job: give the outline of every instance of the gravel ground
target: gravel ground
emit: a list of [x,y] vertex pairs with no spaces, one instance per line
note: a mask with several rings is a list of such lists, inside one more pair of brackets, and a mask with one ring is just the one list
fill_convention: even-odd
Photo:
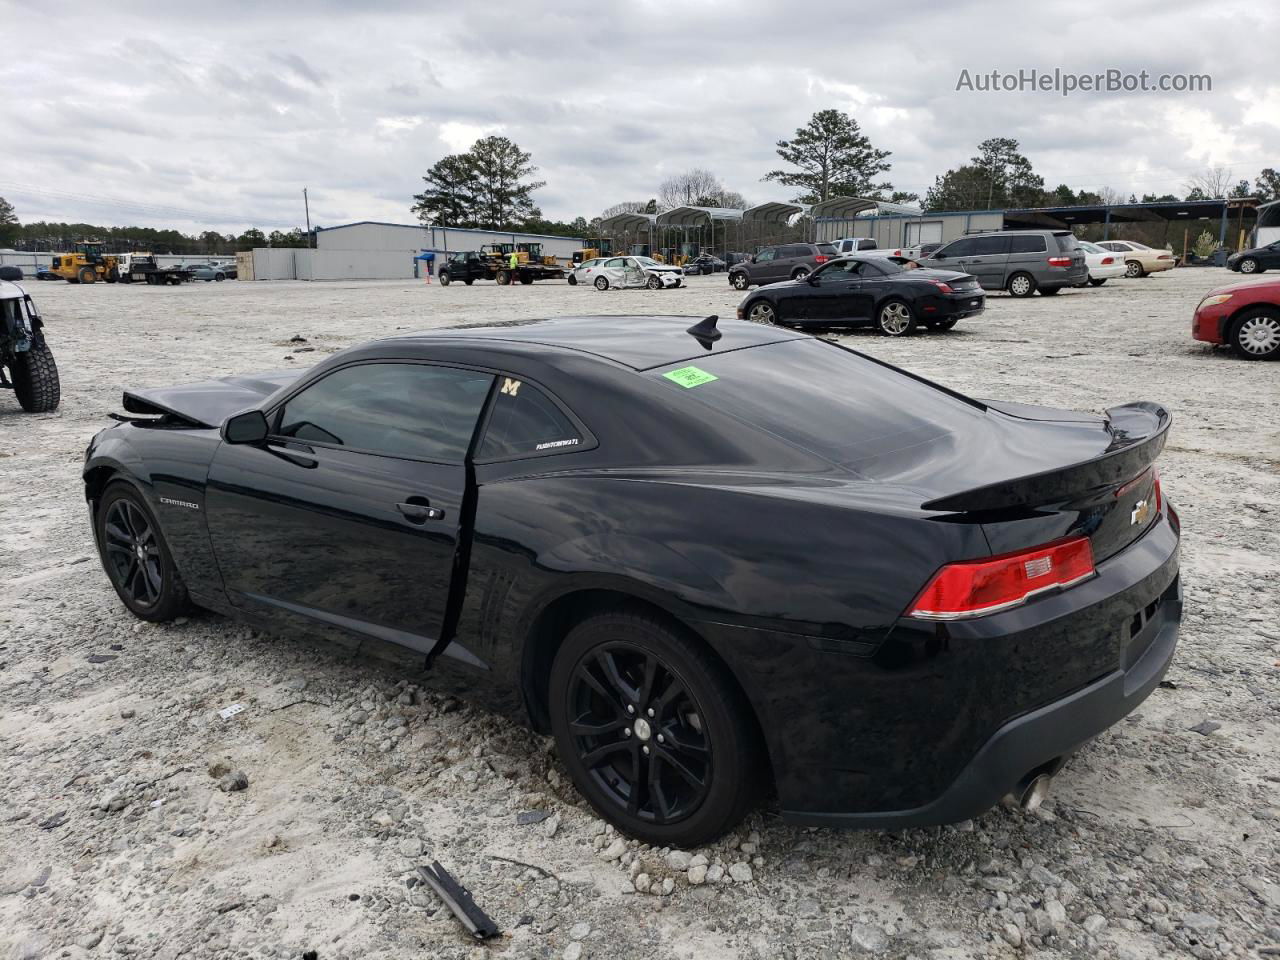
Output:
[[[1037,816],[997,808],[975,821],[938,829],[857,833],[789,828],[767,807],[753,813],[738,835],[694,852],[650,850],[616,836],[577,797],[545,740],[417,681],[309,642],[263,635],[208,613],[156,627],[135,621],[114,597],[94,555],[78,477],[85,443],[118,405],[121,388],[307,364],[346,344],[417,327],[557,314],[658,312],[731,317],[737,300],[721,276],[694,279],[685,290],[602,292],[552,283],[515,288],[407,283],[200,283],[174,288],[32,283],[63,378],[63,406],[53,415],[22,416],[9,395],[0,404],[0,957],[564,957],[656,958],[997,957],[1280,956],[1280,533],[1280,365],[1244,362],[1189,339],[1190,314],[1203,291],[1234,278],[1224,271],[1188,269],[1025,302],[994,295],[985,315],[950,332],[895,341],[855,332],[848,343],[974,395],[1093,410],[1144,397],[1168,403],[1176,420],[1162,464],[1166,492],[1183,514],[1186,620],[1169,684],[1072,760]],[[429,891],[411,885],[411,865],[434,857],[456,874],[507,933],[486,947],[474,946]],[[238,701],[246,710],[225,722],[216,711]]]

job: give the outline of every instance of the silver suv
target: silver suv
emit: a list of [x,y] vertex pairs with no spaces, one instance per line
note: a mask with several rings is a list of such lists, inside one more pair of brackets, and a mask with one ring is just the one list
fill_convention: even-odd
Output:
[[986,291],[1005,289],[1014,297],[1029,297],[1038,290],[1043,296],[1056,294],[1064,287],[1082,285],[1088,275],[1084,254],[1070,231],[1054,230],[1017,230],[985,233],[960,238],[949,243],[918,261],[921,266],[957,270],[974,275]]
[[837,256],[836,248],[829,242],[783,244],[763,248],[747,260],[734,264],[729,273],[729,282],[736,290],[745,290],[752,286],[805,278],[818,266]]

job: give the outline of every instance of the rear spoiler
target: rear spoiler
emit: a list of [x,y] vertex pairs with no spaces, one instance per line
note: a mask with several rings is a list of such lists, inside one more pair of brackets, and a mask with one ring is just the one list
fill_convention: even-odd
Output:
[[1105,450],[1094,458],[1061,468],[980,487],[928,501],[921,509],[946,512],[967,512],[1015,508],[1057,502],[1078,496],[1085,491],[1120,485],[1136,477],[1149,468],[1163,450],[1172,418],[1168,410],[1158,404],[1143,401],[1117,406],[1106,411],[1106,428],[1112,439]]

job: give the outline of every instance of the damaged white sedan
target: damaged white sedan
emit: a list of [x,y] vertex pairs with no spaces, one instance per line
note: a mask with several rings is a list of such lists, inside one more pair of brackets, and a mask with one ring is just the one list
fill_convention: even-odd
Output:
[[598,291],[614,288],[645,288],[656,290],[682,286],[683,280],[683,271],[680,267],[661,263],[651,258],[642,256],[612,257],[596,263],[593,269],[593,284]]

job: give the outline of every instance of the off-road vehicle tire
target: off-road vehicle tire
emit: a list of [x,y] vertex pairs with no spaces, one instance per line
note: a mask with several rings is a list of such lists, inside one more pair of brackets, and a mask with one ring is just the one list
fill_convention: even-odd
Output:
[[32,413],[49,412],[57,408],[60,400],[60,383],[58,371],[53,356],[42,335],[37,334],[29,349],[16,355],[11,367],[14,390],[18,401],[24,411]]

